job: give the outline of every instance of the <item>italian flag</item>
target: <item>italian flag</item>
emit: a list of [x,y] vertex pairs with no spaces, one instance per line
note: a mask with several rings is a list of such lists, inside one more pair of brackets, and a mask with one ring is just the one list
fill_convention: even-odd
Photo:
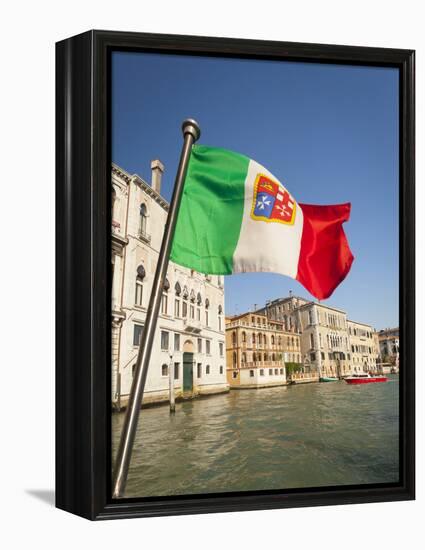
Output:
[[196,145],[192,149],[171,252],[171,261],[202,273],[222,275],[246,272],[271,272],[283,274],[297,280],[314,296],[320,300],[328,298],[349,272],[353,259],[342,225],[350,216],[350,203],[322,206],[297,203],[287,189],[263,166],[243,155],[225,149]]

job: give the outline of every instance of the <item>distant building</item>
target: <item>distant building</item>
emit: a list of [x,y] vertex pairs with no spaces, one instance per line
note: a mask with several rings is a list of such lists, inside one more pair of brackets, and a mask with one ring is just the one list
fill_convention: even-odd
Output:
[[285,362],[296,363],[301,362],[301,355],[299,335],[286,331],[283,323],[270,320],[264,315],[257,312],[244,314],[226,318],[226,340],[227,380],[232,388],[257,388],[261,387],[283,385],[287,384]]
[[349,340],[352,358],[352,370],[355,372],[377,372],[377,366],[379,355],[379,351],[376,345],[376,334],[370,325],[349,320],[347,322],[348,328]]
[[341,310],[291,295],[291,296],[268,302],[264,309],[269,317],[282,319],[293,330],[300,334],[302,361],[307,369],[318,376],[342,376],[350,374],[350,356],[346,323],[346,314]]
[[290,294],[290,296],[269,301],[258,311],[266,315],[270,319],[283,322],[287,330],[295,332],[300,336],[302,359],[305,369],[311,373],[317,373],[321,376],[342,377],[365,370],[376,371],[379,354],[376,334],[370,325],[347,320],[347,315],[343,310],[332,307]]
[[389,364],[397,370],[399,366],[399,327],[396,328],[392,328],[379,331],[378,335],[380,350],[381,359],[383,364]]
[[[147,308],[169,205],[161,195],[161,179],[164,168],[160,161],[152,161],[152,186],[137,175],[131,175],[116,165],[112,165],[112,405],[119,409],[127,404],[134,372],[139,342],[145,321]],[[176,397],[187,397],[228,391],[229,386],[226,380],[224,305],[224,285],[222,277],[204,275],[170,262],[163,290],[162,300],[144,395],[143,404],[169,400],[169,368],[174,379]]]

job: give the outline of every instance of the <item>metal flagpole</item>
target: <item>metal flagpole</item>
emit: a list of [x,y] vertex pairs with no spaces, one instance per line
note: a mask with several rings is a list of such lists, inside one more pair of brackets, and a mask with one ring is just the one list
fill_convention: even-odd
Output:
[[188,119],[183,122],[182,128],[184,139],[172,197],[159,255],[144,327],[141,337],[136,365],[135,373],[131,389],[119,446],[116,459],[113,480],[113,498],[122,497],[125,488],[137,426],[147,375],[150,357],[157,321],[162,294],[163,285],[166,277],[173,238],[186,174],[192,146],[200,137],[200,129],[196,121]]

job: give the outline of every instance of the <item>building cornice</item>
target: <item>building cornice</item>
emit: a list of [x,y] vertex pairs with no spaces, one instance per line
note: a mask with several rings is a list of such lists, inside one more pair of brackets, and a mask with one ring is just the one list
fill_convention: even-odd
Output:
[[111,168],[112,174],[114,174],[124,181],[128,184],[131,180],[131,175],[128,173],[123,169],[117,165],[113,163]]
[[374,330],[372,326],[372,325],[365,323],[360,322],[347,319],[347,323],[351,323],[353,324],[360,325],[368,327],[373,330]]
[[169,203],[156,191],[144,180],[137,174],[131,175],[123,169],[114,163],[112,163],[111,168],[113,174],[114,174],[122,180],[128,185],[133,180],[136,184],[140,186],[143,191],[162,207],[165,211],[169,211]]

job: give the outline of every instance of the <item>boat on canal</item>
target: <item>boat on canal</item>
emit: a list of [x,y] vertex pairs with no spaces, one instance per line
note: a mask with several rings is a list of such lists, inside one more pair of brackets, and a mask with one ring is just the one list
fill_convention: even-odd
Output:
[[345,378],[345,381],[349,384],[362,384],[380,382],[385,382],[389,379],[385,376],[377,375],[373,376],[368,373],[357,373]]
[[335,382],[339,380],[337,377],[331,377],[323,376],[319,378],[319,382]]

